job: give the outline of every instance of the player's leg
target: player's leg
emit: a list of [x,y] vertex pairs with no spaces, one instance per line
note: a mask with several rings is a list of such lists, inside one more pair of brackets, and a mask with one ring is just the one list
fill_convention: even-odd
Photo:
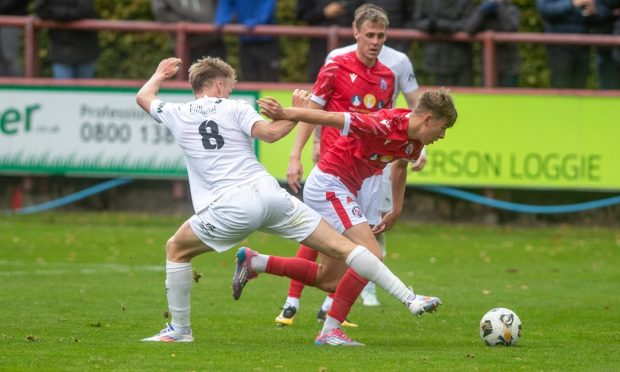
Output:
[[[378,224],[382,218],[382,212],[386,207],[388,212],[392,209],[391,204],[391,183],[390,179],[391,169],[389,163],[381,173],[365,179],[359,192],[357,199],[371,227]],[[363,306],[379,306],[380,304],[376,294],[376,286],[373,282],[369,282],[360,295]],[[384,258],[385,254],[384,233],[374,235],[381,249],[382,253],[381,257]]]
[[[306,284],[295,280],[290,280],[288,295],[280,313],[275,319],[276,324],[279,326],[289,326],[293,324],[296,313],[299,311],[301,294]],[[300,244],[296,257],[305,259],[311,261],[316,261],[318,254],[318,252],[310,248]]]
[[190,326],[190,295],[192,283],[192,274],[191,259],[200,254],[213,250],[203,243],[194,233],[187,220],[167,242],[166,247],[166,278],[165,282],[169,313],[171,317],[170,324],[157,334],[141,341],[160,342],[192,342],[193,338]]

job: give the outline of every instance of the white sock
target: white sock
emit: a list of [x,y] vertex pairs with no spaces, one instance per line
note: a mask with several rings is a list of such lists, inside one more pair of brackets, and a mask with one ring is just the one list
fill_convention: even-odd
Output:
[[336,328],[340,328],[341,327],[341,323],[337,320],[336,319],[329,316],[327,316],[322,329],[321,332],[321,336]]
[[300,307],[300,299],[295,297],[290,297],[290,295],[287,299],[283,308],[285,308],[289,306],[295,307],[297,310],[298,311]]
[[189,328],[190,324],[190,292],[192,284],[192,276],[191,263],[177,263],[166,260],[166,279],[165,283],[169,310],[171,315],[171,323],[175,329]]
[[326,297],[321,307],[322,310],[326,312],[331,308],[333,302],[333,298],[329,297],[331,296],[326,296]]
[[352,268],[361,276],[379,286],[398,299],[401,303],[405,304],[410,299],[415,296],[411,290],[405,286],[403,282],[390,271],[388,267],[384,264],[366,248],[362,246],[357,246],[349,255],[345,260],[347,264]]
[[363,291],[374,292],[376,291],[376,286],[374,282],[370,281],[366,286]]
[[252,270],[258,273],[264,273],[270,256],[261,254],[257,254],[256,256],[252,257],[251,262],[251,266]]

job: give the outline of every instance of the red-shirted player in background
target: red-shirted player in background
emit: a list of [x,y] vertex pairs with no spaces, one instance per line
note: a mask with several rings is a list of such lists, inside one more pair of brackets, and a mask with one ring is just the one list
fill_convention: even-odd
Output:
[[[372,231],[355,199],[364,180],[391,162],[394,171],[406,171],[407,161],[414,161],[419,157],[422,147],[444,138],[446,129],[452,127],[458,116],[451,97],[444,88],[436,91],[424,92],[413,111],[405,109],[385,109],[369,114],[334,112],[301,108],[283,108],[272,98],[259,99],[259,105],[263,114],[274,120],[283,119],[330,126],[341,129],[342,136],[338,138],[332,148],[325,153],[312,171],[305,185],[304,202],[318,212],[337,230],[356,243],[364,245],[378,257],[383,256]],[[316,344],[358,346],[363,344],[353,341],[342,332],[341,325],[358,296],[368,281],[339,262],[331,260],[322,260],[321,270],[324,275],[343,275],[336,289],[333,303],[320,334],[315,341]],[[418,295],[414,298],[419,304],[419,314],[436,310],[441,302],[439,298]],[[389,225],[389,213],[384,219],[385,225]],[[395,200],[395,207],[402,204],[402,196],[400,201]],[[284,271],[288,262],[280,261]]]
[[[367,4],[361,6],[356,10],[353,25],[353,31],[357,44],[354,50],[337,56],[327,61],[320,71],[314,86],[308,107],[333,112],[357,112],[366,113],[392,107],[393,103],[396,80],[395,72],[379,61],[379,55],[386,39],[389,22],[388,17],[382,9],[374,5]],[[288,182],[294,192],[298,192],[303,171],[300,159],[302,149],[313,131],[315,126],[301,123],[298,128],[287,172]],[[380,221],[379,213],[381,179],[381,171],[376,175],[366,181],[360,194],[365,197],[357,200],[362,212],[373,225]],[[300,297],[304,286],[301,282],[291,281],[287,298],[282,311],[275,320],[278,325],[291,325],[300,306]],[[320,160],[340,136],[338,129],[326,126],[320,128]],[[319,253],[302,245],[297,252],[297,257],[315,261]],[[316,317],[322,322],[333,301],[333,295],[329,294]],[[397,173],[398,180],[404,184],[406,175]],[[345,320],[344,326],[357,326]],[[322,261],[331,259],[321,256]]]

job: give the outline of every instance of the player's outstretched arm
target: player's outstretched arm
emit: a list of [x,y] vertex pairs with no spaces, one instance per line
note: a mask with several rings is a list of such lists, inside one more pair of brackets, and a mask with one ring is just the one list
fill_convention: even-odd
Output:
[[182,63],[181,59],[173,57],[162,60],[159,64],[155,72],[151,77],[141,88],[137,94],[136,99],[137,104],[146,112],[150,112],[151,101],[155,100],[156,96],[159,91],[162,82],[176,75]]
[[[297,121],[290,120],[283,117],[277,118],[266,115],[262,111],[260,112],[273,120],[271,122],[265,121],[259,121],[253,125],[251,134],[253,138],[257,138],[268,143],[273,143],[285,136],[294,128],[297,123]],[[309,95],[308,91],[296,89],[294,92],[292,97],[293,105],[297,106],[301,106],[305,105],[308,99]],[[267,100],[277,102],[273,97],[266,97],[258,100],[259,107],[263,101]]]
[[318,125],[324,125],[342,129],[345,124],[345,113],[337,112],[328,112],[321,110],[296,107],[283,108],[276,100],[270,97],[267,97],[263,99],[259,99],[258,103],[262,114],[273,120],[284,120],[301,121],[309,124]]

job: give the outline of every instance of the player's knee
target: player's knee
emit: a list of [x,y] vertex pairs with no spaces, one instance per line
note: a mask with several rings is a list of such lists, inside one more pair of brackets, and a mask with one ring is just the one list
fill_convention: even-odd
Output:
[[182,255],[182,249],[181,251],[180,246],[176,241],[174,235],[170,238],[169,238],[166,244],[166,255],[168,260],[176,262],[180,259]]

